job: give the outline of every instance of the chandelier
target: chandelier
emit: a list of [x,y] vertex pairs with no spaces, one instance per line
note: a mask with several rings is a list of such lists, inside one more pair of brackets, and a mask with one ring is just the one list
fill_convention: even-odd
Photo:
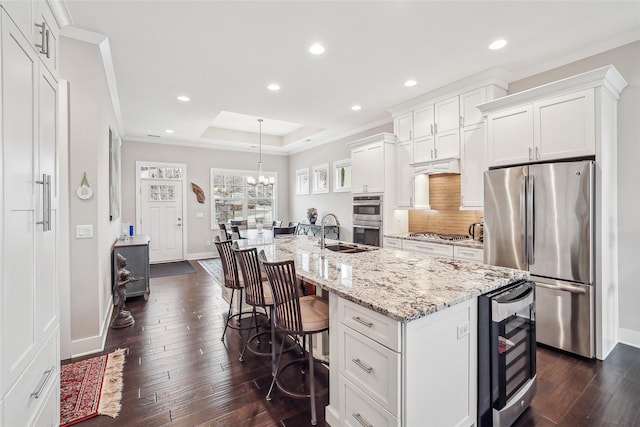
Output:
[[247,184],[254,186],[260,185],[265,186],[273,186],[275,182],[275,177],[266,177],[263,173],[262,169],[261,148],[261,131],[263,119],[256,119],[259,123],[259,158],[257,176],[255,177],[247,177]]

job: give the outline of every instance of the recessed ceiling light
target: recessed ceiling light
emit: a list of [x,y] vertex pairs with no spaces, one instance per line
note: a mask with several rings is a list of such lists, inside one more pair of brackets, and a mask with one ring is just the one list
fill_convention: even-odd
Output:
[[280,85],[276,84],[277,83],[272,83],[267,86],[268,89],[272,91],[276,91],[280,90]]
[[410,80],[412,79],[408,80],[403,84],[407,87],[412,87],[416,85],[418,83],[414,80]]
[[325,47],[318,43],[316,43],[309,47],[309,52],[315,55],[319,55],[325,52]]
[[489,49],[493,50],[497,50],[502,48],[507,45],[507,41],[503,39],[498,39],[500,40],[496,40],[489,45]]
[[182,102],[189,102],[190,100],[190,98],[184,95],[181,95],[177,97],[177,101],[178,100]]
[[353,105],[351,108],[352,110],[357,111],[361,110],[363,108],[359,105]]
[[169,134],[173,134],[175,132],[171,129],[168,129],[164,131]]

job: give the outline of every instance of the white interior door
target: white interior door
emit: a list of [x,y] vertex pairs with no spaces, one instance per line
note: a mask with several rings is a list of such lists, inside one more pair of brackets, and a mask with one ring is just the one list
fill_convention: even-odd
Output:
[[184,260],[183,239],[183,208],[182,181],[174,181],[147,179],[141,180],[140,203],[141,215],[140,234],[150,235],[150,263],[157,263]]

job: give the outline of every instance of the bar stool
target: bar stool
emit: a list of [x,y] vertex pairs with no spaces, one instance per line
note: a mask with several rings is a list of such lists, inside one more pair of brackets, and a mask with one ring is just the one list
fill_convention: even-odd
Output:
[[[239,330],[241,329],[246,330],[246,327],[242,328],[243,302],[243,284],[238,274],[238,268],[232,248],[232,240],[227,240],[221,241],[219,236],[215,236],[214,243],[220,256],[223,269],[223,278],[224,286],[232,291],[225,327],[221,339],[223,342],[227,328]],[[239,312],[235,314],[232,314],[234,295],[239,292],[240,301]],[[231,324],[234,319],[237,319],[238,325]]]
[[[246,303],[253,306],[252,315],[249,328],[251,331],[255,319],[256,332],[252,335],[248,334],[243,347],[239,360],[243,362],[245,353],[248,347],[254,353],[260,355],[271,355],[272,359],[272,373],[275,373],[275,365],[276,361],[275,350],[275,332],[273,312],[273,300],[270,286],[264,274],[261,270],[258,257],[258,253],[256,248],[240,249],[235,241],[232,247],[237,262],[240,268],[244,285]],[[270,351],[265,353],[258,350],[254,350],[249,347],[249,343],[255,339],[259,345],[261,336],[270,333]],[[261,313],[256,312],[259,306],[266,313],[268,308],[269,316],[270,332],[259,332],[258,317]]]
[[[289,334],[302,335],[303,339],[309,336],[308,366],[309,394],[295,392],[285,388],[277,376],[288,367],[301,360],[295,360],[286,364],[280,368],[280,363],[282,356],[282,350],[279,355],[274,376],[266,398],[270,401],[274,384],[288,396],[310,398],[311,406],[311,425],[317,425],[316,404],[315,373],[313,353],[313,335],[329,330],[329,307],[327,302],[317,295],[299,297],[294,261],[269,262],[261,249],[259,256],[268,278],[271,288],[274,301],[275,313],[275,326],[283,331],[283,342],[281,346],[284,346],[284,335]],[[320,390],[317,394],[324,394],[328,390]]]

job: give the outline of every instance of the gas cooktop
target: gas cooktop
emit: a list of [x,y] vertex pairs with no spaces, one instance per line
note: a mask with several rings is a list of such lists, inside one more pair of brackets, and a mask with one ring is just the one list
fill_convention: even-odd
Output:
[[411,233],[409,237],[421,237],[427,239],[433,239],[446,240],[453,241],[466,240],[470,238],[468,235],[450,234],[445,233],[427,232],[422,232],[418,233]]

